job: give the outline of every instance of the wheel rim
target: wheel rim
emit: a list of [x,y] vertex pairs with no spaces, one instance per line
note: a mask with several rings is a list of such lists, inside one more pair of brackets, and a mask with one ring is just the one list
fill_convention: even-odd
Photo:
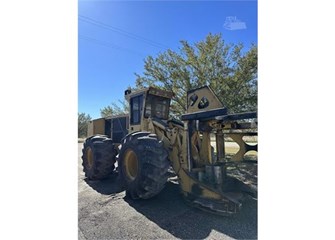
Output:
[[93,162],[93,152],[91,148],[89,146],[86,152],[86,155],[89,169],[90,168],[92,168],[94,160]]
[[127,176],[130,180],[134,180],[137,177],[138,173],[138,161],[137,156],[133,150],[129,149],[125,152],[124,164],[125,166],[125,172]]

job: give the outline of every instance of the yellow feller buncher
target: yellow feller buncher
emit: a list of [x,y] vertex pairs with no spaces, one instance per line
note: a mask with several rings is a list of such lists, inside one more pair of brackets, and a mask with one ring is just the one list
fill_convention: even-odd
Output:
[[[227,110],[209,87],[205,86],[187,92],[187,112],[180,117],[181,121],[176,119],[169,119],[169,107],[174,93],[151,87],[136,91],[126,90],[125,97],[129,103],[129,115],[122,115],[93,120],[89,123],[88,136],[84,143],[82,160],[85,176],[90,179],[102,179],[108,177],[114,170],[117,161],[117,171],[125,186],[127,195],[134,199],[148,199],[158,194],[163,189],[168,177],[171,165],[177,177],[182,195],[193,206],[222,215],[229,215],[238,212],[246,194],[257,197],[257,161],[250,152],[257,153],[257,142],[249,143],[248,138],[257,139],[257,112],[251,112],[232,114],[228,114]],[[232,144],[224,140],[228,138],[236,143],[240,149],[232,155],[225,152],[225,144]]]

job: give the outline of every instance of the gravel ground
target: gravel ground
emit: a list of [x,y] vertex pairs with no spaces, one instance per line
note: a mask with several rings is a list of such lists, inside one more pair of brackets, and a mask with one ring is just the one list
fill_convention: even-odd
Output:
[[242,207],[241,212],[231,217],[224,217],[211,214],[188,206],[184,201],[179,194],[179,186],[172,181],[167,183],[165,189],[157,196],[148,200],[138,200],[134,201],[126,197],[124,191],[117,181],[117,177],[115,174],[103,181],[89,181],[85,179],[81,164],[81,155],[82,143],[78,143],[78,233],[79,239],[257,239],[257,201],[247,198]]

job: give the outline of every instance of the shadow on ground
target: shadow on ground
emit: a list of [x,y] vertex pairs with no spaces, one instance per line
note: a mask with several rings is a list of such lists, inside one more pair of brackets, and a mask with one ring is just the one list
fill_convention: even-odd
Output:
[[90,187],[101,194],[105,195],[109,195],[117,193],[119,193],[125,190],[118,177],[118,176],[117,172],[113,172],[108,178],[101,180],[90,180],[86,178],[84,180]]
[[[236,239],[257,239],[257,201],[250,198],[246,199],[240,212],[233,216],[228,217],[220,216],[205,212],[190,206],[186,204],[179,192],[179,187],[177,183],[169,181],[163,191],[155,197],[147,200],[133,200],[125,195],[124,199],[130,206],[163,229],[169,232],[177,238],[186,239],[203,239],[209,236],[212,231],[216,231]],[[96,191],[104,195],[119,193],[125,190],[118,178],[117,173],[113,173],[109,178],[99,181],[92,181],[85,179],[85,182]]]
[[178,238],[185,239],[202,239],[208,237],[213,230],[217,231],[237,239],[257,239],[257,201],[247,197],[247,199],[242,207],[241,212],[234,216],[226,217],[216,215],[204,212],[198,209],[188,206],[179,193],[179,185],[168,181],[164,190],[157,196],[151,199],[145,200],[133,200],[126,196],[124,199],[128,204],[139,212],[162,228]]

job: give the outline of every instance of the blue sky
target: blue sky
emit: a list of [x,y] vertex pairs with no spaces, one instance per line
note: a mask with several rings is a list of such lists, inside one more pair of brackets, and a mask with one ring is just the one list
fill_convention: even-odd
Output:
[[[187,40],[190,44],[204,39],[208,33],[221,33],[224,40],[228,43],[243,43],[247,50],[253,42],[257,45],[257,1],[144,1],[79,1],[78,6],[78,111],[87,113],[93,118],[100,118],[100,109],[112,103],[124,98],[123,94],[126,87],[135,85],[135,73],[143,74],[144,58],[149,55],[155,56],[159,53],[168,49],[177,50],[180,46],[180,40]],[[229,30],[224,27],[225,19],[230,16],[235,17],[246,24],[246,28],[238,30]]]

